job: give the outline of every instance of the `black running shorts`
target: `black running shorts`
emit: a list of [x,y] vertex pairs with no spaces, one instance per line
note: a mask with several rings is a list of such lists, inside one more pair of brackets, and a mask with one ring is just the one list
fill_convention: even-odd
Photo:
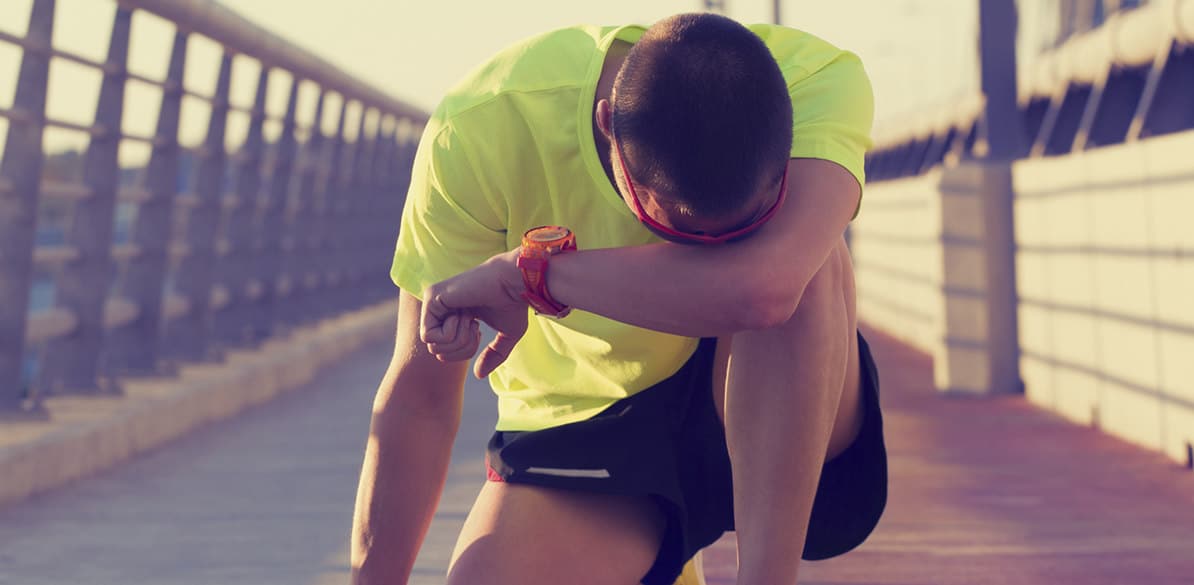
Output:
[[[694,554],[734,528],[731,471],[724,431],[712,398],[712,370],[716,339],[703,339],[693,357],[673,376],[641,392],[617,402],[591,419],[538,431],[495,433],[488,444],[487,461],[490,480],[553,488],[630,495],[646,495],[658,503],[668,522],[655,563],[641,581],[646,585],[671,585]],[[823,466],[802,558],[817,561],[842,554],[861,544],[874,529],[885,507],[887,492],[887,461],[883,435],[877,370],[867,343],[860,334],[861,388],[865,414],[861,433],[847,449]]]

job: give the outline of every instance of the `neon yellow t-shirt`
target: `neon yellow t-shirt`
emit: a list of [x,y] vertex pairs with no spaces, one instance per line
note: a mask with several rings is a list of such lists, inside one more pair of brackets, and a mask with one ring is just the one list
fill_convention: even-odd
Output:
[[[636,25],[617,27],[580,26],[550,32],[509,47],[469,74],[442,101],[424,131],[415,160],[391,273],[397,286],[420,298],[426,287],[477,266],[491,256],[516,248],[525,230],[547,223],[571,227],[582,250],[642,245],[661,241],[639,223],[605,175],[593,140],[592,113],[596,87],[607,50],[615,39],[636,43],[646,28]],[[560,320],[531,315],[528,331],[507,360],[488,379],[498,396],[498,430],[537,430],[590,418],[616,401],[650,387],[675,373],[693,353],[699,340],[642,329],[579,310]],[[823,158],[838,163],[864,184],[864,153],[869,146],[873,104],[869,80],[857,57],[805,32],[771,25],[750,25],[773,53],[789,86],[794,114],[792,158]]]

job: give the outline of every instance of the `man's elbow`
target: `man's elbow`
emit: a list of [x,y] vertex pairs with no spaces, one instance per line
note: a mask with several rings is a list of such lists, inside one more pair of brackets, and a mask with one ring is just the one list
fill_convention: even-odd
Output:
[[394,375],[390,372],[382,382],[374,399],[372,424],[376,432],[388,433],[412,423],[431,426],[454,436],[459,425],[463,398],[462,380],[449,379],[445,380],[437,376],[420,375],[415,372],[401,371]]

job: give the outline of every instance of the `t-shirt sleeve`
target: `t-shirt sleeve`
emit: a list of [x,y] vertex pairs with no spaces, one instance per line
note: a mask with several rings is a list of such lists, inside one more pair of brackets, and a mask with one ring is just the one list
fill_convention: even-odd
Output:
[[841,165],[855,177],[861,186],[865,185],[865,154],[870,147],[874,105],[871,83],[859,58],[851,52],[841,52],[837,57],[818,70],[789,86],[793,110],[793,138],[791,157],[824,159]]
[[422,136],[412,168],[411,180],[404,205],[391,271],[391,279],[401,289],[421,299],[426,287],[477,266],[492,256],[506,251],[506,220],[499,201],[485,186],[481,176],[470,162],[466,146],[450,124],[442,122],[437,115],[429,123]]

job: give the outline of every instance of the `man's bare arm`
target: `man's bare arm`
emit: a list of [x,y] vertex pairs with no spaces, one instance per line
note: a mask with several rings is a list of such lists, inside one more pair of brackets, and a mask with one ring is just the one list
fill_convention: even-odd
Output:
[[[835,163],[816,159],[794,159],[789,162],[787,203],[767,225],[746,240],[715,246],[693,246],[665,243],[634,247],[584,251],[554,256],[547,276],[552,295],[562,303],[624,323],[690,337],[722,337],[739,331],[765,329],[786,323],[794,313],[807,286],[841,238],[860,200],[860,185],[848,171]],[[526,329],[526,303],[519,298],[525,287],[516,264],[518,249],[492,257],[476,268],[429,287],[423,316],[422,339],[435,354],[447,355],[440,345],[456,337],[450,319],[482,318],[500,333],[478,359],[476,375],[484,378],[508,356]],[[582,247],[584,235],[577,234]]]
[[357,496],[351,539],[352,582],[357,585],[393,585],[407,582],[421,543],[429,527],[446,478],[452,443],[459,427],[466,361],[438,362],[418,338],[421,303],[416,297],[404,292],[400,296],[398,326],[394,355],[375,397],[371,426]]
[[[795,310],[805,288],[840,239],[860,200],[860,187],[856,179],[840,165],[819,159],[794,159],[789,161],[787,201],[771,222],[754,235],[739,242],[709,247],[669,244],[599,250],[564,255],[553,258],[549,275],[549,291],[560,302],[626,323],[687,336],[719,336],[746,329],[761,329],[786,322]],[[577,234],[583,251],[583,234]]]

